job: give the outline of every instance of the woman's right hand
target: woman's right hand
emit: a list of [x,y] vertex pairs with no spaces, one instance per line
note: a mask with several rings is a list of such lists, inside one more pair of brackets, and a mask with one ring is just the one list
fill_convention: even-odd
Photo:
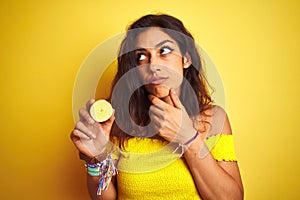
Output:
[[93,157],[99,154],[104,150],[106,145],[109,140],[109,137],[113,122],[114,122],[114,113],[107,121],[100,123],[95,121],[91,116],[89,112],[91,106],[95,101],[94,99],[87,101],[86,108],[79,109],[79,120],[76,124],[75,127],[70,136],[72,141],[78,150],[82,153],[92,158]]

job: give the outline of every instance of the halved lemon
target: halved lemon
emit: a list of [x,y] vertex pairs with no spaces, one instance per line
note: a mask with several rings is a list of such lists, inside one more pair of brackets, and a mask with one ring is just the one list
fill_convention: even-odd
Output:
[[108,101],[101,99],[102,100],[97,100],[97,101],[93,103],[90,109],[90,114],[95,121],[99,122],[103,122],[108,120],[111,116],[113,112],[113,109],[111,105]]

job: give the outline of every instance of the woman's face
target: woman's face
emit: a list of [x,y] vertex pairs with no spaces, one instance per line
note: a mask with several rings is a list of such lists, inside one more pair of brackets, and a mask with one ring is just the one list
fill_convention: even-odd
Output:
[[151,94],[155,95],[159,98],[163,98],[169,95],[169,91],[172,87],[179,96],[180,86],[182,82],[183,78],[183,68],[186,67],[183,61],[179,46],[176,41],[172,38],[166,33],[159,28],[153,27],[154,28],[149,28],[139,34],[137,38],[135,54],[138,64],[138,70],[141,77],[144,82],[146,90]]

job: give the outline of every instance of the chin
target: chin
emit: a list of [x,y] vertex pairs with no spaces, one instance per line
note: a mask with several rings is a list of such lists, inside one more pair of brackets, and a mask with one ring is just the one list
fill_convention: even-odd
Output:
[[166,97],[169,96],[169,89],[165,87],[157,87],[153,88],[150,88],[152,89],[148,92],[151,94],[161,99]]
[[162,94],[160,93],[155,93],[157,94],[152,94],[155,96],[160,99],[161,99],[165,98],[169,96],[169,93],[165,94],[167,93]]

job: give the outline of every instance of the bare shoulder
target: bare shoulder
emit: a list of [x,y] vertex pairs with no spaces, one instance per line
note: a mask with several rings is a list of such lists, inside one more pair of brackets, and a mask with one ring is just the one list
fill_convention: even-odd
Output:
[[229,118],[226,112],[222,107],[218,106],[214,106],[214,110],[215,118],[223,122],[223,125],[219,127],[222,127],[220,133],[223,134],[232,134],[232,131],[231,126],[229,120]]
[[212,105],[200,114],[200,123],[199,128],[200,126],[200,132],[203,132],[203,138],[207,138],[213,135],[220,134],[232,134],[232,132],[228,116],[226,112],[221,106],[216,105]]

